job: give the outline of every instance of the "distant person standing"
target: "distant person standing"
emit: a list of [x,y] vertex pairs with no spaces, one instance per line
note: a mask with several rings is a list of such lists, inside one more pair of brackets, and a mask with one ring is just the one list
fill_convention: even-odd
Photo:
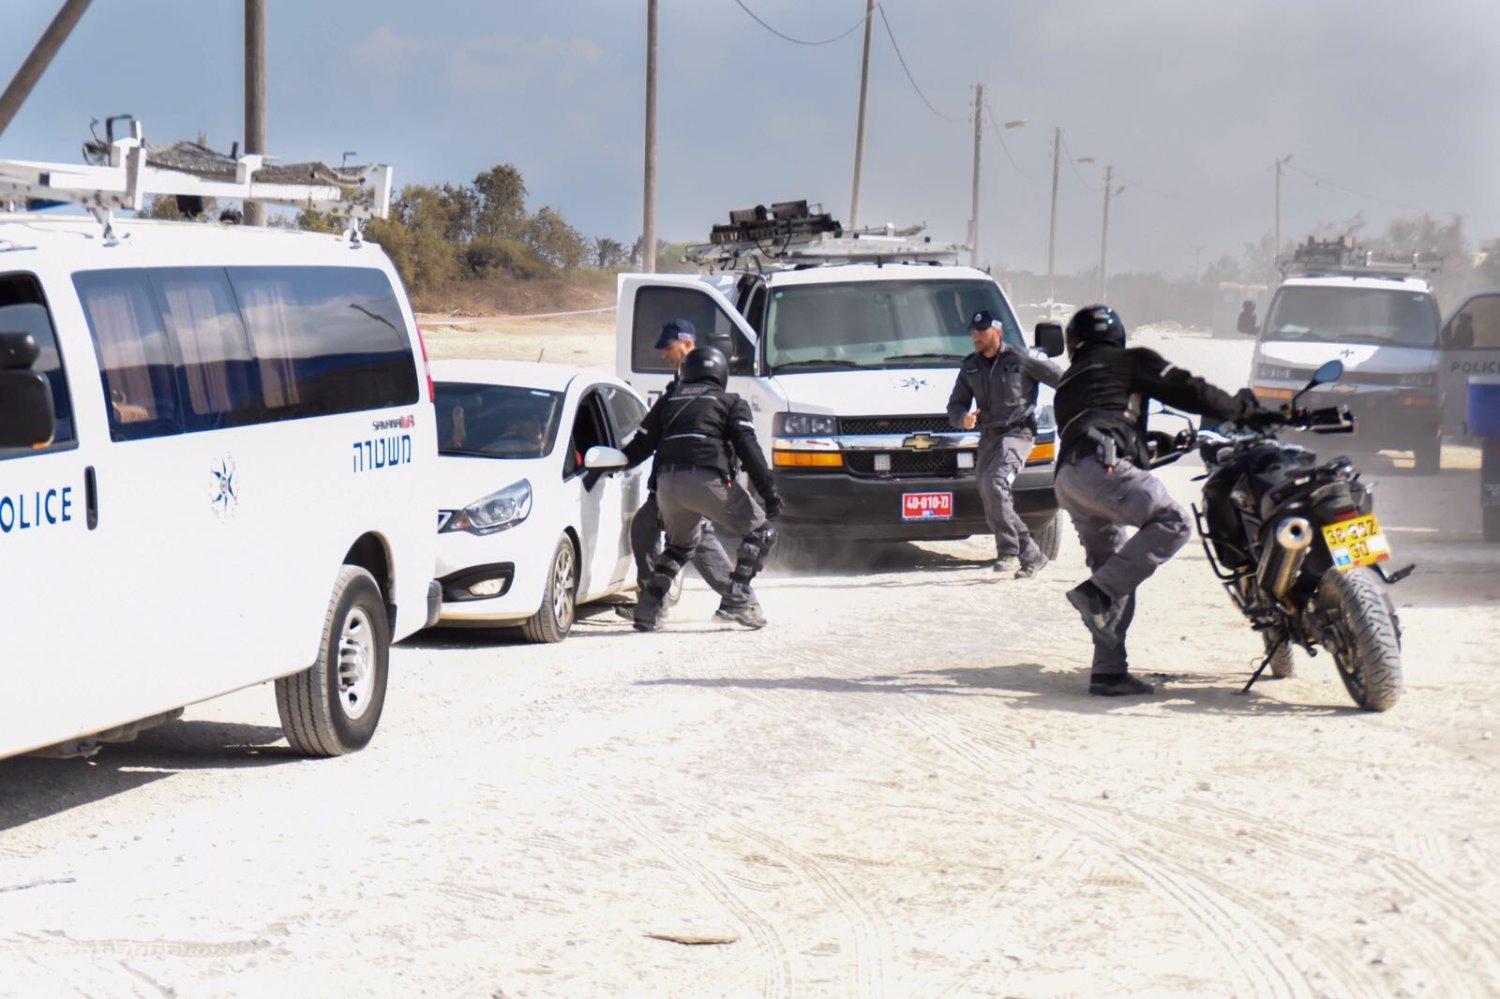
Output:
[[1058,365],[1004,342],[1002,323],[987,309],[973,314],[969,325],[975,350],[963,360],[947,408],[948,419],[955,428],[981,430],[975,473],[987,522],[995,537],[997,550],[994,572],[1013,572],[1018,579],[1033,577],[1048,561],[1014,509],[1013,484],[1033,446],[1036,429],[1035,410],[1039,384],[1056,385],[1062,374]]
[[[648,483],[648,496],[631,521],[630,535],[639,585],[644,588],[652,574],[654,564],[661,553],[664,530],[657,497],[657,471],[654,465]],[[730,577],[733,566],[711,523],[705,521],[691,561],[701,577],[722,599],[728,597],[733,585]],[[680,386],[680,368],[683,360],[696,346],[696,328],[688,319],[674,319],[663,324],[654,347],[673,373],[673,378],[663,392],[662,398],[670,397]],[[635,605],[620,605],[615,611],[620,617],[634,618]]]

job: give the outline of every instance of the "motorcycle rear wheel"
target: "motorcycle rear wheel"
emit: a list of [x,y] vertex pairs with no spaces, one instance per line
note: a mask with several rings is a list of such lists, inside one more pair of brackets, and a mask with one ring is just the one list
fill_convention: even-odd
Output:
[[1327,626],[1322,642],[1332,654],[1345,687],[1358,706],[1369,711],[1386,711],[1400,699],[1403,685],[1399,626],[1394,613],[1381,588],[1379,577],[1369,569],[1359,568],[1344,572],[1330,570],[1321,581],[1319,596],[1325,610]]

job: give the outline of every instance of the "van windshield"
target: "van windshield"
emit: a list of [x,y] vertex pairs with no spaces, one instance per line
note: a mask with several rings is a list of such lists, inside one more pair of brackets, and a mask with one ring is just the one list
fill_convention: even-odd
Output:
[[1439,315],[1435,300],[1426,292],[1348,287],[1293,286],[1281,288],[1275,296],[1262,335],[1264,339],[1373,344],[1410,347],[1433,347],[1438,339]]
[[978,310],[987,309],[1002,321],[1005,342],[1024,348],[1019,326],[997,285],[993,281],[956,279],[944,280],[886,281],[807,285],[776,289],[772,292],[765,323],[766,361],[771,373],[857,369],[955,367],[973,348],[967,320]]
[[562,394],[523,387],[447,382],[437,382],[435,386],[439,449],[440,455],[451,455],[511,459],[535,459],[550,453],[556,437],[562,406]]

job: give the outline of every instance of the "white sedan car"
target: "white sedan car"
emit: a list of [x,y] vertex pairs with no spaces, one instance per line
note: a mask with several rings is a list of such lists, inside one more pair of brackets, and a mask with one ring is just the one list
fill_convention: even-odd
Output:
[[[649,462],[626,472],[620,447],[638,427],[648,407],[632,388],[610,375],[560,365],[501,361],[438,361],[430,366],[435,385],[439,448],[439,537],[436,576],[442,588],[441,626],[521,627],[529,640],[558,643],[571,631],[577,605],[635,587],[628,525],[645,498]],[[602,472],[588,489],[586,468]]]

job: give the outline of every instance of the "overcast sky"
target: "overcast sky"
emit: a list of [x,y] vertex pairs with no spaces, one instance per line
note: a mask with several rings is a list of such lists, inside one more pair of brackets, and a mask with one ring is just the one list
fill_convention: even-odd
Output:
[[[1273,229],[1276,158],[1291,155],[1282,180],[1283,239],[1361,214],[1375,233],[1393,216],[1463,212],[1471,239],[1500,237],[1500,3],[1489,0],[917,0],[882,0],[874,25],[860,224],[926,222],[936,238],[963,240],[969,215],[973,148],[972,84],[983,83],[994,119],[1029,121],[1004,133],[1007,157],[985,117],[980,238],[982,257],[998,268],[1046,270],[1053,127],[1063,128],[1063,152],[1097,162],[1062,166],[1058,209],[1057,268],[1065,273],[1098,263],[1104,164],[1126,190],[1111,203],[1109,269],[1189,272]],[[396,166],[398,183],[466,183],[494,163],[513,163],[524,174],[532,210],[549,203],[588,236],[611,235],[629,245],[641,230],[646,0],[363,0],[359,3],[268,0],[269,152],[288,159],[340,159],[343,150]],[[851,197],[862,31],[821,46],[793,44],[760,25],[734,0],[660,0],[658,235],[698,241],[732,208],[806,197],[847,221]],[[237,0],[95,2],[0,141],[0,157],[76,160],[91,117],[129,111],[144,121],[148,141],[164,143],[205,133],[222,150],[243,133],[242,4]],[[742,0],[770,28],[808,42],[836,37],[861,20],[865,0]],[[62,0],[10,0],[0,47],[0,75],[7,83]],[[916,86],[904,72],[880,14],[882,10]]]

